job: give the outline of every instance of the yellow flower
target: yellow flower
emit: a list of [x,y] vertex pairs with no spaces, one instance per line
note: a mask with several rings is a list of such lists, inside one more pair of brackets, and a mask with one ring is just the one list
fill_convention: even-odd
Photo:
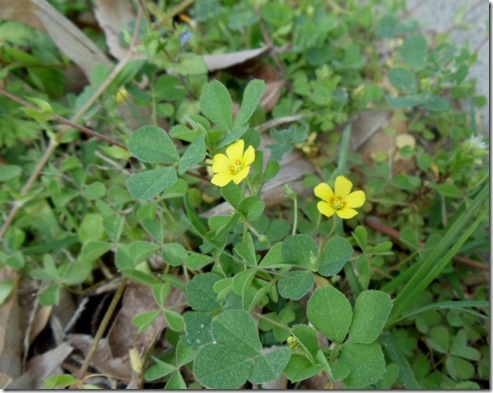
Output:
[[240,139],[226,148],[226,154],[219,153],[213,157],[212,172],[215,174],[211,180],[212,184],[220,187],[224,187],[232,181],[236,184],[238,184],[248,176],[250,169],[250,165],[254,162],[255,156],[254,148],[250,145],[244,152],[244,141]]
[[353,208],[360,208],[364,203],[366,198],[364,191],[356,191],[351,193],[352,183],[348,179],[343,176],[338,176],[335,181],[335,192],[327,183],[322,183],[315,187],[314,192],[316,196],[323,200],[317,203],[318,210],[325,216],[330,217],[335,213],[342,219],[349,219],[355,216],[358,212]]

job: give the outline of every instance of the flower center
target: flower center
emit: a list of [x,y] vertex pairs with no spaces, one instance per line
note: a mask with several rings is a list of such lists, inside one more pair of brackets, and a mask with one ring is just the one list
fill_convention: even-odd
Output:
[[335,196],[337,197],[331,198],[331,206],[332,206],[334,210],[338,210],[343,209],[346,203],[345,200],[341,197],[339,196]]
[[236,160],[231,166],[230,164],[230,174],[234,176],[235,175],[243,169],[243,165],[241,161],[240,160]]

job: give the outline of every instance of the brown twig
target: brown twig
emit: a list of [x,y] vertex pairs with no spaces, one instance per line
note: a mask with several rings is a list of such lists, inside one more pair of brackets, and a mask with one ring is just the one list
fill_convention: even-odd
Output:
[[123,278],[101,322],[99,326],[90,349],[81,368],[80,368],[78,377],[79,381],[71,385],[69,389],[78,389],[80,384],[83,380],[85,375],[96,352],[100,341],[108,325],[123,294],[126,287],[127,279]]
[[[378,218],[374,217],[366,217],[365,222],[369,227],[378,232],[382,233],[386,235],[395,241],[401,241],[400,232],[393,228],[381,222]],[[458,255],[453,257],[454,261],[471,266],[484,270],[489,270],[490,268],[488,264],[481,263],[466,257]],[[419,242],[420,247],[424,245],[423,242]]]
[[[53,115],[52,120],[78,130],[86,134],[94,137],[110,144],[115,145],[123,149],[127,150],[126,146],[106,136],[86,127],[77,124],[72,121],[57,115]],[[40,109],[39,108],[20,98],[0,87],[0,94],[26,107],[36,110]]]

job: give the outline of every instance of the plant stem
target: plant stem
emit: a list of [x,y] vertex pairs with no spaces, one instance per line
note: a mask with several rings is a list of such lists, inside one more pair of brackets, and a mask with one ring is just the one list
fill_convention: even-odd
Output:
[[[106,136],[84,126],[76,124],[74,119],[69,120],[57,115],[53,115],[52,120],[78,130],[86,134],[94,137],[110,144],[115,145],[127,150],[126,146]],[[26,107],[37,110],[37,107],[22,99],[12,94],[0,87],[0,94]],[[57,139],[61,140],[62,138],[68,130],[63,129],[57,136]],[[62,137],[58,137],[59,135]]]
[[78,389],[80,383],[83,379],[97,350],[100,341],[120,300],[126,287],[126,284],[128,280],[127,278],[123,278],[105,314],[101,323],[98,328],[91,347],[79,372],[79,377],[78,375],[79,382],[75,383],[70,386],[70,389]]

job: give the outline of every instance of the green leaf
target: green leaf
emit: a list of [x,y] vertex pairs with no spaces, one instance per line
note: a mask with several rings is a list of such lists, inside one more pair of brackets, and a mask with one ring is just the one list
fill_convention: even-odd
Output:
[[38,107],[37,109],[26,107],[21,108],[24,112],[32,117],[37,121],[41,122],[45,122],[51,120],[54,114],[53,108],[51,106],[47,101],[38,98],[32,97],[28,97],[29,102],[30,101]]
[[187,169],[203,161],[205,157],[206,153],[206,149],[205,138],[203,134],[201,134],[190,144],[182,156],[179,162],[178,172],[181,176]]
[[323,364],[317,363],[313,364],[312,362],[305,357],[297,354],[293,354],[290,359],[285,369],[284,368],[284,373],[288,379],[292,382],[302,381],[311,377],[321,372],[324,368]]
[[180,367],[189,363],[194,359],[197,353],[198,352],[185,346],[180,340],[176,345],[175,354],[176,363],[175,364],[179,367]]
[[186,260],[188,256],[188,253],[182,245],[178,243],[170,243],[163,246],[162,251],[162,255],[165,262],[166,263],[172,266],[181,266]]
[[250,314],[240,310],[229,310],[220,314],[213,319],[212,326],[213,343],[205,345],[199,352],[194,362],[194,372],[199,382],[210,388],[221,389],[235,389],[244,384],[250,375],[255,357],[259,355],[262,348],[255,323]]
[[178,78],[175,76],[165,74],[160,76],[156,81],[154,89],[156,97],[160,100],[173,101],[181,100],[187,96],[188,92],[187,86]]
[[265,82],[259,79],[255,79],[250,81],[246,87],[243,96],[242,104],[241,105],[240,110],[235,120],[234,126],[239,127],[245,125],[250,119],[259,103],[263,93],[265,89]]
[[181,336],[181,342],[188,348],[195,350],[206,344],[213,342],[212,331],[212,317],[208,313],[202,312],[188,311],[183,314],[186,335]]
[[307,309],[307,315],[310,322],[330,340],[338,343],[342,343],[347,335],[353,314],[349,301],[344,294],[333,287],[329,286],[325,286],[316,289],[308,302]]
[[313,274],[311,271],[301,270],[295,271],[290,271],[282,275],[279,281],[278,285],[278,289],[279,293],[283,298],[287,299],[298,300],[302,298],[313,286],[314,282]]
[[417,94],[413,95],[404,96],[400,97],[386,96],[387,103],[395,109],[408,109],[425,102],[429,99],[427,95],[421,94]]
[[176,370],[176,366],[165,362],[153,356],[151,357],[155,363],[145,371],[144,378],[147,381],[152,381],[166,376],[170,374]]
[[318,248],[316,243],[309,235],[302,234],[288,236],[282,243],[281,252],[283,261],[286,263],[292,264],[300,267],[309,268],[314,261],[316,260],[318,252]]
[[212,389],[238,389],[246,382],[251,373],[253,366],[253,358],[241,352],[234,351],[231,347],[218,343],[204,346],[199,352],[194,362],[194,372],[197,379],[202,385]]
[[318,273],[326,277],[330,277],[338,274],[346,263],[351,257],[353,253],[353,249],[349,241],[342,237],[335,234],[327,243],[322,252],[320,259],[320,265],[318,269]]
[[255,276],[256,272],[254,269],[250,269],[241,272],[235,275],[232,282],[232,288],[234,292],[238,295],[244,295],[246,291],[249,287],[252,281]]
[[386,389],[390,389],[394,386],[396,381],[399,376],[399,368],[395,363],[391,363],[387,365],[385,372],[382,379],[378,381],[377,385],[377,389],[381,390]]
[[78,233],[81,243],[86,243],[90,241],[96,241],[100,240],[103,236],[104,232],[103,225],[103,217],[99,214],[92,213],[88,213],[83,218],[78,229]]
[[277,378],[285,368],[291,356],[291,351],[287,348],[280,348],[276,350],[260,356],[255,360],[251,374],[248,379],[251,382],[255,384],[260,384]]
[[117,267],[121,270],[129,269],[133,269],[136,265],[144,261],[154,253],[161,248],[159,245],[153,243],[142,241],[134,241],[129,244],[119,244],[117,250],[115,263]]
[[179,371],[177,371],[171,375],[166,384],[164,388],[166,390],[182,390],[187,389],[187,386],[183,378],[183,377]]
[[427,99],[427,100],[422,103],[420,103],[420,107],[433,111],[446,111],[449,107],[449,101],[445,98],[438,96],[432,96],[428,98]]
[[448,183],[443,183],[445,184],[440,184],[436,186],[437,191],[442,195],[448,197],[456,198],[460,198],[464,197],[464,192],[459,189],[456,185]]
[[0,165],[0,182],[9,180],[18,176],[19,176],[22,171],[22,167],[15,165]]
[[44,388],[47,389],[52,390],[56,387],[65,387],[77,382],[77,378],[73,377],[72,375],[66,374],[62,374],[60,375],[50,376],[45,379],[44,380]]
[[111,239],[114,242],[118,242],[124,227],[125,221],[124,217],[117,214],[112,214],[112,215],[104,217],[103,222],[103,227],[106,233]]
[[203,132],[199,130],[190,130],[187,126],[180,124],[173,126],[170,130],[170,135],[175,138],[189,142],[193,142],[198,136],[203,134]]
[[92,183],[86,188],[81,193],[83,197],[89,200],[95,200],[104,197],[105,193],[106,193],[106,189],[105,185],[101,182],[97,181]]
[[213,81],[205,85],[200,96],[200,104],[203,114],[220,128],[229,131],[232,129],[232,100],[228,91],[224,85],[216,80]]
[[166,309],[164,311],[164,315],[170,329],[177,332],[182,332],[185,328],[185,323],[184,319],[182,315],[172,310]]
[[247,265],[252,266],[256,266],[257,261],[253,239],[250,233],[248,232],[246,237],[246,241],[242,243],[238,243],[234,248],[235,252],[245,261]]
[[314,328],[310,326],[302,324],[293,326],[291,331],[293,336],[296,338],[299,344],[303,349],[305,355],[309,357],[312,356],[311,360],[314,361],[315,358],[318,351],[318,340],[316,332]]
[[199,270],[206,266],[214,261],[214,258],[208,255],[204,255],[200,253],[194,252],[190,252],[189,250],[189,254],[188,257],[185,262],[186,267],[190,270]]
[[473,365],[468,361],[454,356],[450,356],[446,358],[445,364],[448,374],[455,380],[465,380],[472,379],[474,375],[475,370]]
[[256,325],[251,315],[245,311],[239,310],[231,310],[223,312],[213,319],[212,332],[213,338],[219,343],[229,346],[237,351],[248,355],[252,357],[258,355],[262,347],[260,342]]
[[217,296],[213,289],[214,283],[220,280],[222,277],[214,273],[203,273],[205,274],[196,275],[187,286],[186,289],[187,302],[195,311],[216,311],[220,306],[217,300]]
[[274,244],[264,257],[260,263],[259,266],[263,268],[274,267],[282,266],[284,264],[283,259],[281,254],[282,244],[281,242]]
[[375,290],[368,290],[361,293],[355,301],[353,319],[349,333],[349,341],[357,343],[369,344],[376,341],[382,330],[392,309],[392,302],[390,296],[384,292]]
[[282,3],[275,3],[264,3],[260,8],[260,12],[261,18],[267,22],[272,24],[278,27],[289,25],[292,20],[294,16],[294,12],[292,8],[286,4]]
[[8,298],[12,292],[14,287],[14,281],[12,280],[3,280],[5,281],[0,281],[0,305],[3,305]]
[[163,167],[138,173],[131,176],[127,179],[127,186],[130,193],[135,197],[141,199],[150,199],[156,197],[163,191],[175,184],[178,179],[174,167]]
[[450,339],[449,330],[444,326],[436,326],[431,328],[429,332],[429,338],[426,338],[426,342],[435,350],[441,353],[446,354],[448,353],[450,345]]
[[357,244],[362,250],[366,250],[367,246],[367,233],[366,228],[360,225],[355,228],[353,233],[352,234]]
[[388,76],[389,81],[393,87],[402,92],[408,94],[416,94],[416,80],[414,75],[408,71],[402,68],[394,68],[389,71]]
[[231,204],[237,210],[242,199],[242,192],[239,186],[233,182],[230,182],[229,184],[224,187],[221,188],[221,193],[225,200]]
[[110,243],[106,242],[95,241],[91,241],[83,245],[83,246],[77,259],[84,263],[89,264],[103,255],[110,250],[114,246]]
[[262,214],[265,208],[265,204],[259,197],[255,196],[249,196],[242,200],[239,204],[238,209],[248,221],[254,221],[259,218]]
[[361,389],[369,386],[375,383],[383,377],[385,370],[385,362],[383,353],[380,346],[376,343],[368,344],[351,343],[347,342],[342,346],[339,358],[340,362],[348,366],[351,371],[348,377],[344,379],[345,387],[352,389]]
[[173,142],[165,130],[154,126],[143,126],[136,130],[131,136],[127,144],[130,152],[141,161],[151,163],[175,163],[180,158]]
[[164,307],[167,299],[171,290],[171,284],[168,282],[162,283],[164,282],[159,282],[159,283],[152,286],[153,294],[157,304],[161,307]]
[[450,351],[451,354],[459,357],[475,361],[480,361],[481,355],[479,351],[474,348],[467,345],[468,337],[467,333],[465,329],[460,329],[457,333],[452,343]]
[[58,284],[53,284],[49,286],[48,286],[42,290],[39,294],[39,300],[41,305],[45,306],[58,305],[60,300],[60,294],[61,286]]
[[415,69],[418,70],[422,69],[425,65],[427,60],[428,50],[428,45],[426,39],[422,36],[413,36],[406,38],[400,50],[401,55],[405,62]]
[[146,330],[154,321],[161,313],[161,310],[157,309],[158,310],[154,310],[140,314],[136,316],[132,319],[132,323],[136,326],[138,327],[138,333],[140,333]]

